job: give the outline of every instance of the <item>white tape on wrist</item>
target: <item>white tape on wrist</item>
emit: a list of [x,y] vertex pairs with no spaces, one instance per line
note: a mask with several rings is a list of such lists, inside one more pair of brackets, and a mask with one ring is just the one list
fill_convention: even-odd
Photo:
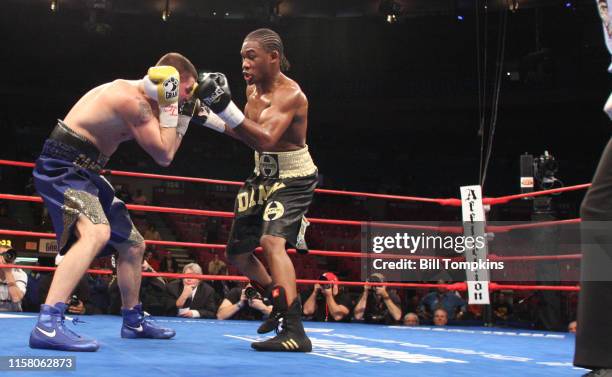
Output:
[[224,133],[225,131],[225,124],[226,124],[218,115],[211,111],[208,115],[206,123],[203,125],[214,130],[218,132]]
[[232,129],[236,127],[241,124],[245,120],[245,116],[239,108],[235,105],[233,101],[230,101],[229,105],[223,111],[218,114],[221,119]]
[[170,105],[162,107],[161,105],[159,108],[159,122],[161,127],[166,128],[176,128],[178,124],[178,104],[175,103]]
[[183,137],[187,131],[191,120],[191,117],[186,115],[179,115],[176,131],[181,137]]

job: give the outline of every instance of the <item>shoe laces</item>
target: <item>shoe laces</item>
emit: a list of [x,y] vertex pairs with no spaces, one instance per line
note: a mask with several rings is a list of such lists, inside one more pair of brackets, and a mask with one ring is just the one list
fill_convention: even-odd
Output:
[[285,333],[286,331],[286,326],[283,326],[283,317],[281,316],[279,316],[278,321],[278,323],[274,330],[275,330],[276,335],[281,335]]
[[[62,314],[61,317],[59,327],[65,332],[77,338],[82,338],[81,336],[70,329],[66,326],[65,321],[66,319],[64,314]],[[86,322],[82,321],[77,317],[76,317],[72,319],[72,322],[75,326],[79,323],[84,323]]]
[[156,323],[156,321],[155,317],[147,313],[148,314],[144,314],[143,312],[141,323],[150,326],[159,328],[163,328],[161,326]]

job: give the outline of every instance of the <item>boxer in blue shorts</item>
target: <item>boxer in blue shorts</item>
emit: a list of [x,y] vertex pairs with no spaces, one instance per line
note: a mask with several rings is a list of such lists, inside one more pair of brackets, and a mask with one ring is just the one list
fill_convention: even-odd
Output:
[[[175,335],[174,330],[160,327],[154,322],[146,318],[138,301],[141,279],[141,264],[145,247],[143,238],[133,225],[124,203],[116,198],[113,188],[100,173],[110,157],[122,142],[133,139],[160,165],[168,167],[180,145],[189,122],[179,121],[179,106],[191,97],[196,85],[197,71],[188,59],[177,53],[170,53],[163,56],[142,80],[118,80],[96,87],[84,95],[72,108],[63,120],[59,121],[44,145],[33,172],[36,189],[42,197],[51,217],[62,259],[56,271],[45,302],[41,307],[40,314],[29,340],[30,347],[71,351],[96,351],[99,347],[98,341],[80,336],[67,328],[64,322],[65,302],[95,257],[118,251],[117,278],[122,297],[123,324],[120,335],[124,338],[145,338],[168,339]],[[182,107],[181,111],[189,111],[189,107]]]

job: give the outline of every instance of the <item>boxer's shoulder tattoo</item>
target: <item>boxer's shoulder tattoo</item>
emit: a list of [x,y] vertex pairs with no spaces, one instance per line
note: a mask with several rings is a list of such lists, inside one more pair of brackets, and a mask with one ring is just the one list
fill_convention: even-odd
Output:
[[139,110],[138,115],[140,123],[145,123],[147,122],[152,118],[153,114],[151,107],[148,102],[140,98],[138,99],[139,103]]

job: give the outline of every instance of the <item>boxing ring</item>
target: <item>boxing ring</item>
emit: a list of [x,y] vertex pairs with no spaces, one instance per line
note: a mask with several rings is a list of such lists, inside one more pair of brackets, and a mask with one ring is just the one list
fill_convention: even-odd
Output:
[[[249,347],[250,342],[268,337],[255,335],[259,323],[255,321],[194,320],[171,317],[156,317],[157,321],[176,330],[177,336],[170,340],[120,339],[121,320],[119,316],[99,315],[79,317],[85,323],[77,325],[75,331],[97,339],[101,345],[100,351],[92,353],[69,353],[29,348],[27,342],[29,333],[36,322],[37,313],[0,313],[0,324],[3,330],[1,356],[76,356],[76,370],[69,375],[88,376],[124,375],[211,376],[222,375],[251,376],[284,374],[310,376],[325,370],[344,376],[397,376],[417,374],[470,376],[498,371],[508,376],[580,376],[587,370],[573,367],[574,335],[565,333],[481,327],[384,326],[353,323],[303,322],[313,345],[313,352],[306,354],[256,352]],[[316,189],[317,194],[340,195],[428,203],[444,206],[462,207],[459,198],[438,199],[321,189]],[[233,217],[232,212],[127,204],[129,210],[144,212],[154,212],[229,218]],[[105,174],[130,177],[238,186],[240,182],[108,170]],[[489,290],[578,292],[579,286],[506,284],[490,282]],[[493,205],[506,203],[512,200],[588,188],[588,184],[524,194],[482,199],[484,204]],[[288,253],[297,259],[315,256],[341,258],[369,258],[368,254],[357,251],[310,250],[309,255],[298,255],[295,250],[289,248]],[[489,259],[502,261],[557,260],[580,261],[580,254],[549,256],[498,256],[492,253]],[[151,245],[223,250],[225,245],[207,243],[145,240]],[[517,229],[579,223],[580,218],[529,224],[487,228],[492,232],[507,232]],[[143,273],[143,276],[158,276],[172,278],[190,277],[206,280],[248,281],[243,276],[189,275],[169,273]],[[20,237],[55,238],[54,234],[18,229],[0,229],[0,234]],[[342,219],[307,218],[310,223],[349,226],[363,226],[368,222]],[[369,283],[368,284],[402,288],[435,288],[441,284],[401,283]],[[42,203],[41,197],[7,194],[0,194],[0,199]],[[31,168],[32,163],[0,160],[0,165]],[[450,290],[467,291],[467,283],[444,284]],[[50,271],[52,267],[5,265],[1,266]],[[364,286],[364,281],[340,281],[341,286]],[[298,279],[298,284],[308,285],[326,282],[310,279]],[[42,372],[19,371],[8,375],[38,375]],[[91,274],[111,274],[113,271],[90,269]],[[67,372],[45,371],[44,376],[63,375]],[[398,258],[393,255],[378,254],[379,258]],[[452,233],[458,229],[445,229]]]
[[174,377],[203,376],[313,376],[330,371],[332,375],[361,377],[372,376],[409,376],[413,375],[444,376],[464,376],[487,375],[494,371],[499,371],[508,376],[580,376],[586,371],[572,366],[574,339],[572,334],[501,329],[461,327],[432,328],[427,326],[415,327],[335,323],[305,322],[306,330],[313,344],[313,352],[305,354],[256,352],[250,348],[249,343],[260,338],[255,336],[258,322],[246,321],[187,320],[178,318],[156,317],[157,321],[175,328],[177,335],[171,340],[129,340],[118,337],[122,318],[117,316],[99,315],[82,317],[87,323],[77,325],[75,330],[96,338],[101,344],[100,351],[92,353],[68,353],[56,351],[29,349],[26,338],[36,322],[36,314],[0,315],[0,325],[3,329],[2,356],[52,356],[67,355],[76,356],[76,372],[15,372],[10,376],[141,376],[145,375]]

